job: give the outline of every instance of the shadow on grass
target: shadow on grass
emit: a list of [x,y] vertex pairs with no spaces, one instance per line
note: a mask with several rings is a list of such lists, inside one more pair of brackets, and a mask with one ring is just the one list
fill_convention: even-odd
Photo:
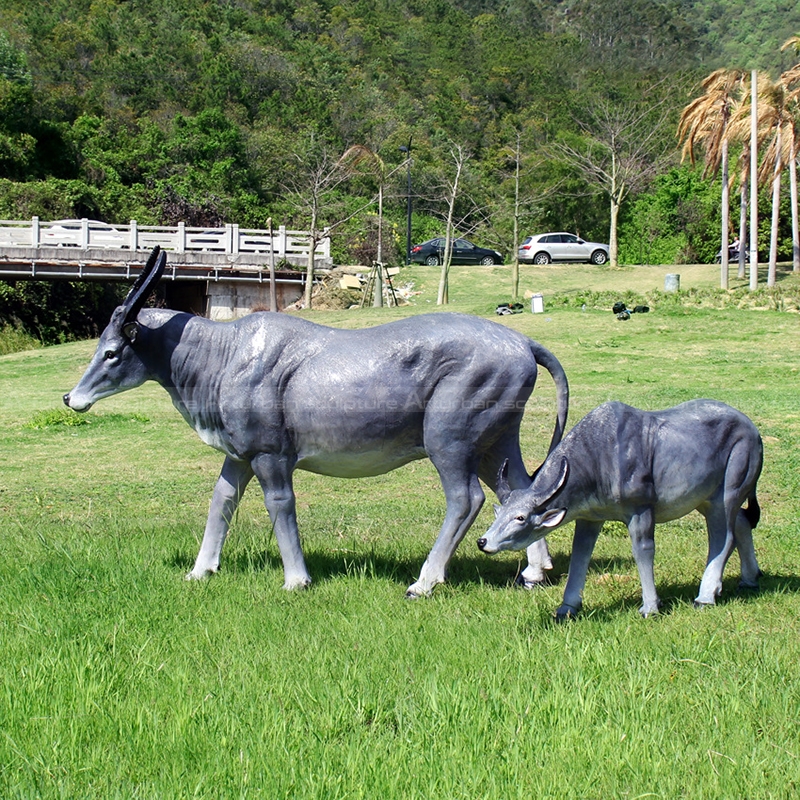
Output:
[[[319,584],[342,577],[361,576],[393,581],[403,588],[416,580],[424,559],[385,556],[375,552],[355,553],[332,553],[321,550],[306,552],[306,562],[314,583]],[[454,586],[480,585],[501,589],[512,588],[519,571],[526,565],[523,557],[517,563],[507,560],[495,560],[485,556],[460,555],[458,550],[448,568],[448,583]],[[633,579],[622,598],[585,607],[581,615],[601,620],[617,617],[620,612],[638,608],[641,604],[641,589],[632,557],[616,557],[593,560],[590,574],[619,572]],[[735,600],[749,602],[764,594],[800,594],[800,575],[763,574],[758,590],[739,589],[739,574],[733,573],[724,578],[722,595],[717,600],[717,606]],[[277,552],[265,550],[251,553],[242,550],[223,556],[222,571],[234,574],[246,574],[256,572],[275,572],[282,576],[282,563]],[[663,605],[660,613],[667,614],[679,607],[692,604],[699,588],[699,579],[691,582],[656,583]],[[568,573],[569,553],[552,555],[553,569],[547,572],[547,585],[563,584]],[[168,561],[168,566],[187,571],[194,565],[194,555],[179,549]]]

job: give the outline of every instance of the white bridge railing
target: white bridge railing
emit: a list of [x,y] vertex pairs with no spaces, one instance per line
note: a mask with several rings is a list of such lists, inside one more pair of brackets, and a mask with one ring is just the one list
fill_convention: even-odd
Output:
[[[163,249],[179,253],[203,252],[234,255],[250,253],[268,255],[273,251],[277,262],[284,258],[295,262],[308,257],[309,233],[304,231],[288,230],[282,225],[271,233],[267,230],[240,228],[238,224],[230,224],[217,228],[188,227],[183,222],[173,227],[140,225],[133,219],[126,225],[113,225],[86,219],[78,220],[42,221],[37,217],[25,221],[0,221],[0,246],[43,248],[48,247],[118,250],[148,250],[157,244]],[[330,239],[324,235],[315,248],[315,258],[330,259]]]

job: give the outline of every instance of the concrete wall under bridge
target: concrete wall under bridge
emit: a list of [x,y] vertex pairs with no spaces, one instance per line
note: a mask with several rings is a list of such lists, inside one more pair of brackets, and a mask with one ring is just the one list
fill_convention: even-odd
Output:
[[[219,253],[169,253],[167,266],[162,282],[166,305],[177,310],[187,311],[219,320],[241,317],[255,309],[268,310],[270,306],[270,274],[267,266],[246,253],[238,257]],[[0,280],[105,280],[131,283],[139,274],[150,252],[52,247],[17,247],[0,246]],[[277,304],[280,310],[300,299],[304,291],[305,275],[298,263],[298,270],[275,270]]]

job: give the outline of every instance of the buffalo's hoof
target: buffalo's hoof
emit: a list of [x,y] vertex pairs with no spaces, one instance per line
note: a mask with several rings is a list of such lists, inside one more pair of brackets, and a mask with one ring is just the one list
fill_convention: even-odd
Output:
[[715,603],[713,600],[709,602],[699,600],[698,598],[693,601],[693,607],[697,609],[701,609],[711,607],[715,605]]
[[760,586],[758,580],[754,582],[746,582],[743,580],[738,583],[738,589],[741,593],[742,591],[749,592],[757,592],[760,590]]
[[555,612],[554,616],[555,622],[562,623],[576,619],[581,609],[581,606],[574,607],[563,603]]
[[287,581],[283,584],[283,589],[287,591],[302,591],[310,587],[311,583],[311,579],[297,579],[299,580]]

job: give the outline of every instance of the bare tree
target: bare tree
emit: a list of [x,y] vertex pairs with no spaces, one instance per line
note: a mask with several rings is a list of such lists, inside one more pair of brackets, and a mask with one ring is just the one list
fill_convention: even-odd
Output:
[[342,163],[350,165],[354,170],[366,164],[368,170],[374,175],[377,185],[377,194],[373,201],[378,204],[377,252],[376,257],[377,264],[373,303],[374,307],[382,307],[383,303],[383,219],[383,204],[386,185],[389,178],[402,168],[407,166],[409,158],[404,159],[401,164],[390,169],[377,152],[365,145],[358,144],[350,147],[341,158]]
[[312,302],[316,247],[323,237],[331,236],[336,228],[344,224],[373,203],[373,199],[356,210],[348,213],[343,200],[336,190],[353,175],[353,160],[345,155],[335,157],[326,143],[317,141],[312,135],[303,151],[293,153],[294,169],[289,171],[290,176],[285,187],[287,197],[307,220],[309,248],[304,296],[304,306],[311,309]]
[[559,141],[550,146],[555,157],[580,171],[586,181],[608,197],[610,204],[609,251],[611,267],[618,265],[618,218],[620,207],[628,195],[644,187],[661,169],[671,154],[665,134],[668,113],[661,111],[665,99],[653,105],[613,103],[606,100],[597,100],[588,110],[588,117],[577,122],[584,133],[577,142]]
[[445,244],[441,268],[437,299],[437,305],[447,304],[449,300],[449,272],[452,260],[452,246],[454,229],[453,224],[456,201],[458,197],[460,183],[465,166],[471,155],[462,145],[453,143],[450,150],[450,154],[454,168],[454,175],[450,178],[445,178],[447,195],[447,210],[445,234]]
[[512,297],[515,301],[519,295],[519,284],[520,276],[519,267],[520,221],[524,210],[542,202],[547,196],[555,192],[561,184],[561,180],[552,184],[542,191],[534,192],[524,191],[523,182],[524,173],[531,172],[542,165],[545,159],[541,153],[532,156],[526,153],[523,146],[523,132],[518,128],[514,133],[514,142],[502,150],[502,155],[506,157],[513,172],[513,230],[511,274],[512,292]]

